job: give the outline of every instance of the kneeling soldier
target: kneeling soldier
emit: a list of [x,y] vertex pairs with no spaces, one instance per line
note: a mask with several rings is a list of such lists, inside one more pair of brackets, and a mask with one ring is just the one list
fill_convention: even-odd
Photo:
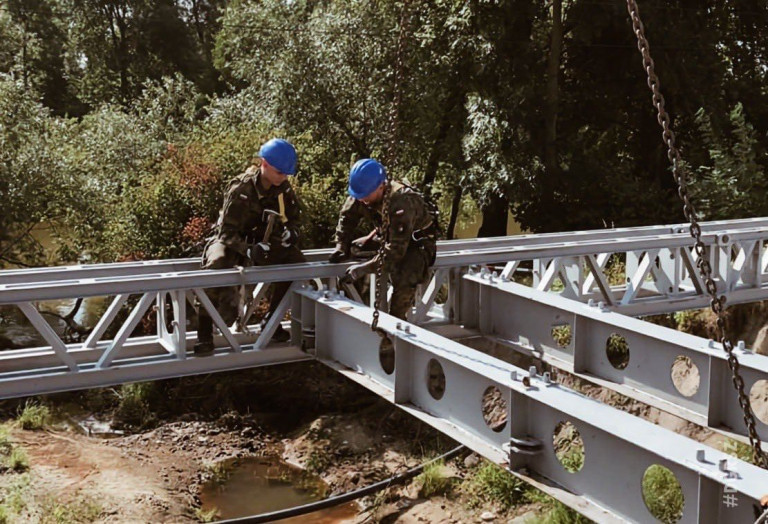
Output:
[[[300,209],[298,200],[287,178],[295,174],[297,159],[294,147],[287,141],[280,139],[271,139],[260,148],[261,166],[252,166],[229,183],[217,224],[215,236],[205,249],[202,267],[206,269],[220,269],[246,265],[252,262],[257,265],[268,265],[305,262],[305,257],[297,246]],[[231,325],[237,318],[239,306],[238,287],[221,287],[208,290],[211,300],[227,325]],[[213,322],[204,307],[199,307],[198,342],[194,347],[195,354],[207,354],[213,352]],[[274,283],[267,317],[262,320],[262,327],[274,312],[290,286],[290,282]],[[289,333],[279,325],[271,340],[279,342],[287,341],[290,337]]]
[[[418,191],[401,182],[393,181],[390,186],[389,213],[389,227],[387,232],[378,232],[380,237],[386,240],[383,272],[389,276],[393,289],[389,313],[405,321],[408,311],[413,307],[417,285],[428,282],[430,267],[435,261],[438,227],[436,211]],[[335,236],[336,247],[329,259],[330,262],[339,262],[349,258],[356,227],[363,217],[371,219],[380,230],[382,223],[382,208],[386,183],[386,171],[380,163],[373,159],[362,159],[355,163],[350,172],[348,190],[349,195],[341,210]],[[367,274],[374,273],[379,262],[379,254],[369,260],[349,267],[345,277],[354,281]]]

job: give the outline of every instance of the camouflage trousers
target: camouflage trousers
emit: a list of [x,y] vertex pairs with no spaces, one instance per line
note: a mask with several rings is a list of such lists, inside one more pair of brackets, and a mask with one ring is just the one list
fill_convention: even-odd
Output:
[[[247,257],[228,247],[220,241],[215,241],[207,246],[204,255],[202,269],[226,269],[238,266],[253,265]],[[228,325],[232,325],[238,317],[240,304],[240,286],[211,288],[205,291],[209,297],[224,321]],[[307,261],[302,252],[295,246],[287,247],[272,248],[268,265],[299,263]],[[198,340],[210,340],[212,336],[212,319],[204,307],[200,306],[198,314]],[[276,282],[273,286],[268,315],[273,313],[285,295],[290,286],[291,282]]]
[[393,273],[388,276],[393,288],[389,310],[389,314],[406,321],[407,314],[414,304],[417,286],[428,282],[430,275],[430,267],[434,261],[434,243],[425,241],[420,245],[412,242],[409,246],[403,259],[397,264]]

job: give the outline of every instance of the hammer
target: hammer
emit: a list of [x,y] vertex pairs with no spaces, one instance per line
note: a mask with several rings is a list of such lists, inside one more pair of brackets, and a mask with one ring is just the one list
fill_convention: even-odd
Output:
[[269,239],[274,229],[274,225],[276,220],[282,216],[278,211],[276,211],[269,209],[264,209],[262,215],[262,220],[267,222],[266,230],[265,231],[262,242],[269,245]]

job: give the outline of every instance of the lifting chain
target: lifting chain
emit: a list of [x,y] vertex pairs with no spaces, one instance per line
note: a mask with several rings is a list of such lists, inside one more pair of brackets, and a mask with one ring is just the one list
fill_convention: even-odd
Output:
[[402,7],[396,54],[395,73],[393,91],[393,99],[390,111],[388,124],[389,142],[386,157],[386,178],[382,206],[382,214],[381,237],[378,252],[378,262],[376,266],[376,273],[374,308],[371,329],[383,335],[378,329],[379,311],[382,291],[386,286],[384,271],[386,252],[386,246],[389,240],[389,226],[390,222],[389,205],[392,178],[391,173],[398,163],[397,149],[399,137],[399,117],[402,95],[403,71],[403,64],[406,47],[406,40],[409,19],[408,14],[408,0],[404,0]]
[[710,299],[710,305],[717,318],[716,323],[716,334],[727,354],[727,361],[732,374],[733,384],[738,393],[738,400],[743,412],[743,419],[747,429],[755,463],[764,469],[768,466],[756,428],[755,419],[751,409],[750,400],[744,390],[745,386],[739,370],[739,362],[733,351],[733,344],[726,335],[724,318],[726,297],[717,295],[717,286],[712,274],[712,269],[704,243],[701,239],[702,233],[694,206],[689,197],[685,169],[675,142],[675,135],[671,128],[669,116],[665,109],[665,100],[660,91],[660,81],[655,72],[655,64],[650,55],[649,45],[645,35],[636,0],[627,0],[627,6],[638,42],[638,48],[642,56],[643,65],[648,77],[647,83],[652,92],[652,100],[657,112],[657,120],[663,131],[662,135],[664,143],[667,147],[667,155],[672,167],[673,176],[678,186],[678,194],[683,203],[683,210],[686,218],[690,223],[690,233],[694,240],[694,250],[697,256],[697,265]]

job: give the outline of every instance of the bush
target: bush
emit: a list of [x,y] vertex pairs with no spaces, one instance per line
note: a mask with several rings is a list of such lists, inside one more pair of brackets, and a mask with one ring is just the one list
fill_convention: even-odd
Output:
[[416,477],[416,482],[420,483],[419,495],[426,498],[436,495],[444,495],[452,489],[453,481],[442,459],[427,464],[420,475]]
[[46,406],[38,404],[33,401],[28,401],[25,405],[22,412],[17,419],[17,421],[21,428],[27,430],[37,430],[41,429],[50,422],[51,416],[50,409]]

